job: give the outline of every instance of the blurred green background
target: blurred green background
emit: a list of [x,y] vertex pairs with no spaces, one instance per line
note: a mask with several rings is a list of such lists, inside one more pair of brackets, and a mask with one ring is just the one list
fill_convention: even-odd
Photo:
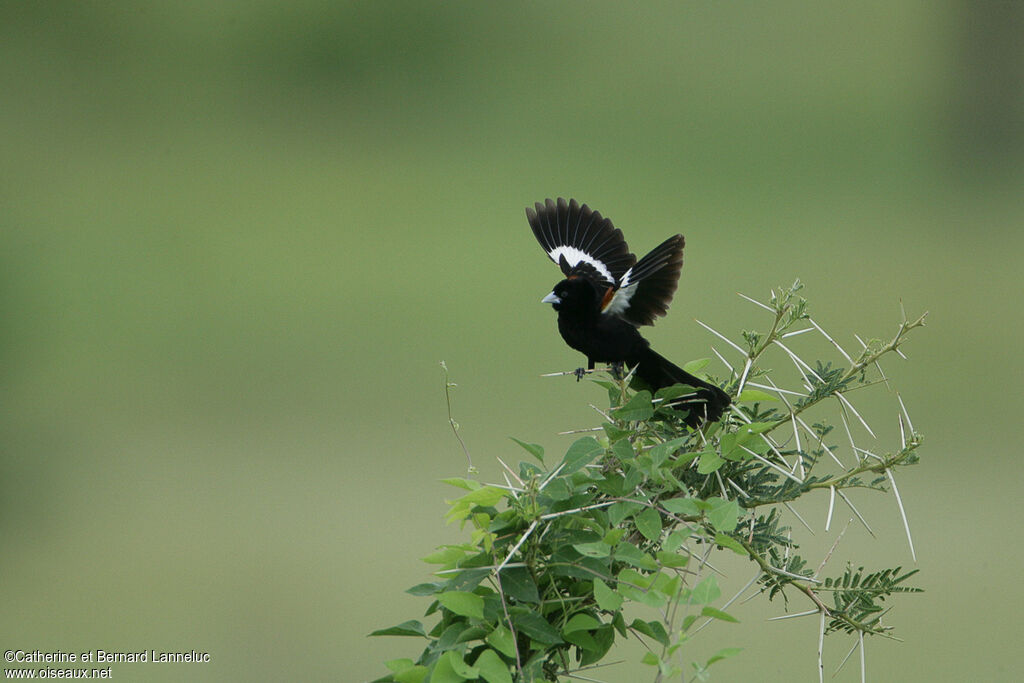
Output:
[[[366,639],[368,631],[419,616],[428,604],[401,591],[429,576],[419,557],[463,536],[443,524],[445,477],[465,474],[465,459],[447,424],[440,359],[452,370],[454,415],[484,480],[499,478],[494,456],[517,462],[523,455],[507,436],[540,442],[557,455],[571,442],[558,431],[596,424],[597,387],[539,373],[574,368],[581,360],[558,339],[552,310],[537,303],[559,277],[530,234],[522,207],[549,196],[575,196],[612,218],[639,254],[678,231],[687,237],[687,262],[671,315],[646,333],[660,352],[681,363],[724,349],[693,317],[732,335],[765,324],[763,313],[733,293],[766,298],[768,289],[801,277],[817,320],[843,343],[894,333],[901,298],[909,314],[931,313],[906,349],[910,361],[886,364],[926,442],[921,465],[900,477],[926,594],[900,598],[889,622],[906,643],[870,640],[866,657],[870,681],[1014,680],[1020,611],[1019,462],[1008,431],[1021,413],[1020,272],[1024,222],[1024,3],[869,3],[847,6],[728,3],[626,3],[192,2],[0,3],[0,306],[0,405],[0,644],[5,649],[201,650],[212,653],[210,665],[113,665],[118,680],[365,680],[383,674],[383,660],[419,652],[409,639]],[[816,619],[765,623],[784,607],[755,600],[734,611],[744,623],[702,631],[693,656],[731,645],[747,649],[718,668],[716,680],[815,680]],[[830,565],[837,574],[849,558],[872,566],[913,565],[892,498],[857,497],[880,540],[851,529]],[[817,532],[806,553],[816,565],[849,513],[823,534],[825,499],[803,508]],[[648,680],[635,649],[625,648],[627,663],[593,674],[606,681]],[[896,404],[883,390],[876,401],[889,438],[869,447],[892,448]],[[852,641],[826,640],[826,666],[834,669]],[[753,569],[738,564],[723,591],[742,587]],[[859,680],[854,663],[837,680]]]

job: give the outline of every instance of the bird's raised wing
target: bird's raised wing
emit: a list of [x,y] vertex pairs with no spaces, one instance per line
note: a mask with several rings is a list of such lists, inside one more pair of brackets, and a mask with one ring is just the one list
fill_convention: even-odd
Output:
[[560,198],[556,201],[548,198],[544,204],[536,203],[534,209],[526,208],[528,219],[535,236],[551,260],[558,264],[565,276],[584,276],[594,281],[601,291],[617,288],[621,279],[636,262],[635,256],[630,252],[620,230],[615,228],[610,220],[602,217],[600,213],[591,209],[585,204],[581,206],[574,200]]
[[616,290],[606,301],[603,312],[621,317],[634,325],[652,325],[657,317],[665,315],[676,290],[683,261],[684,237],[676,234],[654,249],[624,273]]

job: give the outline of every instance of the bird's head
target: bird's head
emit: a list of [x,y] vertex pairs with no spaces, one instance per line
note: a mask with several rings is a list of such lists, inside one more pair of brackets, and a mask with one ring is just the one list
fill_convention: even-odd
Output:
[[541,302],[552,304],[556,311],[600,312],[600,303],[596,287],[587,277],[570,277],[556,284],[551,293],[544,297]]

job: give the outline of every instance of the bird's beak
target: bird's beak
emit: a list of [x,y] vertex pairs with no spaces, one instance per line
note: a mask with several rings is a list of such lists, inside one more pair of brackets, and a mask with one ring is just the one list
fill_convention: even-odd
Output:
[[557,304],[561,303],[561,299],[557,296],[556,296],[554,292],[551,292],[542,299],[541,302],[551,304]]

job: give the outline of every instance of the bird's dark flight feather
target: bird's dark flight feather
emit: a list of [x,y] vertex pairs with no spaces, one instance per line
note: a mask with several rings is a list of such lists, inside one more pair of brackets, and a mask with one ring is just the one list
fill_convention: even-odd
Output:
[[590,369],[598,362],[621,363],[636,368],[636,376],[653,391],[677,384],[694,386],[694,393],[673,400],[672,405],[689,413],[684,420],[693,427],[705,420],[718,420],[730,404],[730,397],[718,387],[686,372],[652,350],[636,327],[652,323],[665,313],[676,290],[683,259],[683,235],[672,236],[637,262],[618,229],[587,205],[579,206],[575,200],[549,200],[526,211],[535,236],[550,258],[558,264],[566,278],[557,284],[552,293],[561,335],[568,345],[586,355]]

